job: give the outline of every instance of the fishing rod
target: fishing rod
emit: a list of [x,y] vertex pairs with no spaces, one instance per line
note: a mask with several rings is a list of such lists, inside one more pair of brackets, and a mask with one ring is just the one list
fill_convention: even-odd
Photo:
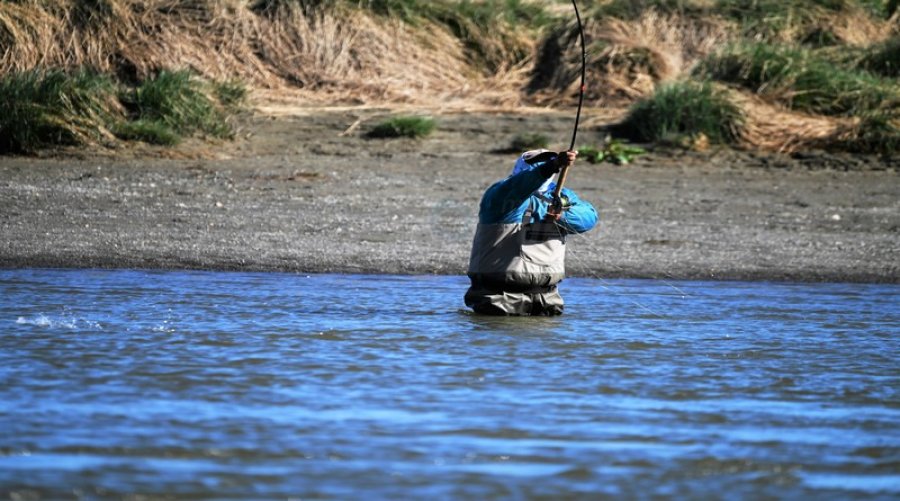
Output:
[[[572,0],[572,4],[575,12],[579,33],[582,59],[580,88],[578,105],[570,147],[568,151],[574,151],[580,118],[582,110],[586,85],[586,53],[584,31],[581,18],[576,1]],[[565,182],[569,167],[566,165],[560,172],[558,176],[555,189],[553,193],[553,199],[557,209],[561,212],[561,192]]]

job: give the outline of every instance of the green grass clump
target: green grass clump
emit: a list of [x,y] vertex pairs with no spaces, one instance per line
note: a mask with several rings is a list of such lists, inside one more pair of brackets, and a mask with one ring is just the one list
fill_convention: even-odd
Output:
[[700,72],[713,79],[739,85],[765,97],[771,98],[794,109],[834,116],[846,115],[860,116],[875,112],[886,106],[896,105],[900,99],[900,91],[895,82],[884,79],[867,72],[837,67],[830,61],[807,50],[797,48],[772,46],[764,44],[735,45],[707,58],[700,67]]
[[634,103],[624,121],[613,129],[615,133],[640,142],[648,142],[662,140],[675,135],[705,135],[712,143],[735,143],[744,124],[744,117],[739,107],[730,101],[725,92],[717,89],[709,82],[682,81],[661,87],[650,97]]
[[436,127],[435,121],[431,118],[414,116],[399,116],[384,121],[376,125],[367,135],[372,138],[395,138],[404,137],[417,139],[425,137],[432,133]]
[[865,70],[882,76],[896,79],[900,77],[900,36],[895,36],[883,43],[868,49],[860,62],[859,67]]
[[136,121],[122,122],[113,128],[113,132],[118,138],[129,141],[139,141],[151,144],[166,146],[172,146],[177,144],[181,141],[181,137],[167,125],[159,121],[137,120]]
[[550,138],[543,134],[539,133],[523,133],[515,136],[511,141],[509,150],[515,152],[520,152],[539,149],[547,149],[550,142]]
[[33,71],[3,75],[0,81],[0,153],[24,153],[54,145],[74,145],[85,144],[101,139],[111,118],[118,111],[113,82],[108,77],[85,71],[70,74],[57,70],[44,72]]
[[226,120],[226,116],[208,92],[203,82],[188,71],[162,71],[154,78],[146,80],[133,90],[124,94],[123,99],[135,120],[161,123],[180,135],[188,135],[198,132],[221,138],[230,137],[232,130]]

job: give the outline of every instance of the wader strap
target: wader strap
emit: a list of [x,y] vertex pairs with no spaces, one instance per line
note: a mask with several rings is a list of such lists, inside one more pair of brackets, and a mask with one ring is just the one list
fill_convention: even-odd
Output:
[[556,285],[545,286],[529,285],[528,286],[509,283],[505,283],[499,279],[498,281],[487,279],[487,277],[472,274],[468,274],[474,288],[484,288],[495,294],[500,294],[504,292],[513,293],[536,294],[545,294],[553,292],[557,289]]
[[529,206],[524,213],[522,221],[522,230],[525,241],[534,242],[543,242],[552,239],[564,237],[564,233],[556,222],[538,221],[533,224],[531,220],[536,209],[534,199],[530,199]]

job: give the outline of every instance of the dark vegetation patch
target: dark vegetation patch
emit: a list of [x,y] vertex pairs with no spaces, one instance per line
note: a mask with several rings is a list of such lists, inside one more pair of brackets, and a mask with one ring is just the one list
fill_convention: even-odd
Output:
[[0,153],[27,153],[56,146],[110,145],[117,139],[163,145],[177,144],[182,137],[198,134],[227,139],[231,134],[230,115],[236,111],[243,96],[239,84],[213,85],[186,71],[162,72],[132,88],[109,77],[85,69],[70,73],[59,70],[42,71],[35,70],[1,76],[0,78],[0,130]]
[[900,78],[900,36],[894,36],[885,42],[874,46],[868,49],[860,60],[859,67],[862,69],[878,75],[892,79],[891,84],[898,85],[897,79]]
[[437,126],[433,119],[427,117],[409,116],[398,116],[386,120],[376,125],[373,129],[368,132],[367,136],[371,138],[399,138],[403,137],[415,139],[423,138],[431,134]]

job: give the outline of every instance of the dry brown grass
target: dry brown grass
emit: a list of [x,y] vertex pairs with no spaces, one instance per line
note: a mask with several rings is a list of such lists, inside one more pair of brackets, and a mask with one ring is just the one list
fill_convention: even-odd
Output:
[[849,13],[828,15],[821,18],[820,25],[826,30],[834,34],[838,41],[848,45],[864,47],[883,42],[892,36],[900,33],[900,12],[896,13],[889,19],[876,19],[860,9],[856,9]]
[[819,7],[803,12],[794,19],[788,19],[781,28],[768,34],[768,36],[758,35],[756,41],[789,44],[800,42],[815,44],[816,36],[824,36],[830,43],[853,46],[866,46],[882,42],[898,32],[900,16],[896,14],[888,19],[874,17],[861,6],[847,2],[841,9],[833,10]]
[[0,47],[4,48],[0,57],[0,68],[4,73],[14,71],[23,71],[37,67],[43,64],[47,65],[52,64],[53,54],[60,51],[58,43],[54,35],[62,30],[63,20],[53,16],[42,9],[30,5],[5,2],[0,2]]
[[[473,61],[460,36],[445,25],[423,19],[413,24],[349,7],[310,12],[288,6],[260,12],[251,10],[252,0],[21,0],[14,2],[0,1],[0,74],[40,68],[90,68],[138,82],[165,69],[188,69],[214,80],[240,78],[256,90],[256,100],[324,105],[333,103],[410,105],[449,111],[519,108],[532,104],[573,106],[579,91],[580,50],[576,25],[566,5],[549,7],[566,21],[546,36],[539,56],[521,58],[521,50],[537,49],[538,33],[512,30],[493,34],[479,32],[476,24],[460,26],[480,48],[482,61]],[[714,15],[693,16],[650,9],[631,19],[587,17],[585,27],[589,54],[587,106],[614,109],[619,116],[628,104],[653,93],[659,84],[684,78],[706,55],[741,36],[741,27]],[[733,93],[747,115],[747,129],[742,138],[745,144],[787,152],[848,134],[859,127],[853,119],[826,118],[787,111],[748,94]],[[863,47],[900,33],[900,12],[888,20],[878,20],[859,9],[848,12],[824,12],[815,24],[843,44]],[[787,30],[777,36],[795,42],[810,28],[803,25],[804,33]],[[588,111],[584,123],[600,120]]]
[[655,81],[669,81],[677,79],[692,69],[696,62],[729,40],[731,32],[727,23],[711,19],[692,19],[673,14],[661,14],[654,10],[650,10],[634,21],[626,21],[615,18],[607,19],[592,30],[593,38],[605,42],[606,47],[597,57],[602,61],[606,61],[610,70],[617,70],[613,64],[617,54],[626,54],[636,49],[646,50],[650,57],[649,74]]
[[[713,18],[696,19],[673,14],[663,14],[651,9],[632,21],[607,17],[596,23],[592,18],[585,21],[585,34],[588,46],[589,85],[586,98],[589,102],[599,105],[620,105],[651,94],[659,83],[675,80],[690,72],[698,61],[731,38],[734,29],[729,23]],[[577,37],[577,25],[569,23],[545,44],[531,88],[539,101],[559,104],[577,97],[579,85],[580,49]],[[552,59],[563,60],[563,68],[557,68],[548,62]],[[554,74],[541,74],[544,69]]]
[[767,102],[756,96],[745,92],[732,91],[730,98],[741,107],[746,117],[746,121],[741,137],[741,141],[745,147],[788,153],[820,145],[853,126],[855,120],[851,118],[828,117],[812,115],[789,110]]
[[468,65],[461,42],[442,26],[432,24],[414,27],[396,20],[347,9],[323,11],[306,15],[298,9],[286,8],[260,13],[251,11],[248,0],[96,0],[90,3],[100,8],[85,11],[85,3],[77,0],[32,0],[21,3],[0,2],[0,43],[5,49],[0,57],[0,72],[4,73],[46,67],[69,69],[87,67],[139,81],[164,69],[190,69],[207,78],[223,80],[238,77],[257,87],[276,89],[291,87],[303,89],[311,98],[386,102],[428,102],[460,97],[491,102],[517,102],[524,76],[523,67],[507,68],[485,77]]

